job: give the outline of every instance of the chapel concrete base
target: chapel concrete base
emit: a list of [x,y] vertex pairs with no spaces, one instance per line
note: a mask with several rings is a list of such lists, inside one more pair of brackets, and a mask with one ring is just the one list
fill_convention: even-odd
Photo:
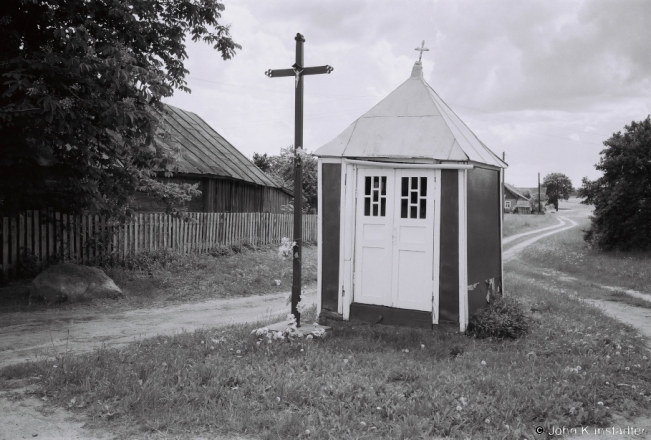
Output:
[[[318,330],[318,331],[325,330],[326,334],[332,331],[332,328],[328,326],[309,324],[301,324],[301,327],[296,328],[298,332],[305,336],[309,335]],[[265,327],[270,331],[277,331],[284,332],[287,328],[290,322],[284,321],[276,323]]]

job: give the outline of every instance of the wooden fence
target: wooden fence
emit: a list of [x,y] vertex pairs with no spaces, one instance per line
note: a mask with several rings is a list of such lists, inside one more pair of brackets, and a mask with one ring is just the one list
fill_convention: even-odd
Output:
[[[185,253],[206,253],[218,247],[248,244],[255,246],[280,243],[283,237],[293,237],[293,214],[249,213],[189,213],[186,220],[162,213],[139,213],[128,223],[121,225],[96,215],[68,215],[50,211],[29,211],[14,217],[2,217],[0,244],[2,242],[1,265],[2,269],[0,273],[4,282],[16,278],[20,272],[21,265],[34,264],[42,268],[51,263],[64,260],[82,264],[98,262],[108,258],[120,261],[138,252],[162,249],[170,249]],[[317,236],[316,215],[303,215],[303,240],[316,242]]]

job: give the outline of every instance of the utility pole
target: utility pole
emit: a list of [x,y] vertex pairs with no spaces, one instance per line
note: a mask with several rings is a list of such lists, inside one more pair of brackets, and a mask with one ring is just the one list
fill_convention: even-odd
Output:
[[304,75],[329,74],[334,70],[330,65],[314,67],[304,67],[304,52],[303,45],[306,39],[298,32],[295,37],[296,45],[296,61],[291,69],[268,70],[264,73],[271,78],[291,76],[295,78],[295,150],[294,165],[295,169],[294,178],[294,239],[295,245],[293,251],[293,278],[291,304],[291,312],[296,318],[297,327],[300,327],[300,314],[297,308],[301,295],[302,221],[302,160],[301,156],[303,143],[303,99]]
[[541,196],[540,177],[540,173],[538,173],[538,202],[539,208],[538,215],[541,215]]

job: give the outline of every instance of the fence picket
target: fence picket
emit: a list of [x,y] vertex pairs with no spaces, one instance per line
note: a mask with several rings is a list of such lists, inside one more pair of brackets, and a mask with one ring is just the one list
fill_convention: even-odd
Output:
[[17,219],[15,215],[11,217],[10,225],[11,231],[10,230],[11,240],[11,272],[14,277],[17,275],[17,262],[18,258],[17,245]]

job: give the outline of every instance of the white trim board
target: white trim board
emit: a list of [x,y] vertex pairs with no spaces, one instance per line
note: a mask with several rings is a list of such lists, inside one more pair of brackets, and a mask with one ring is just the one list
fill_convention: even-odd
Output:
[[376,168],[384,167],[387,168],[398,168],[421,169],[457,169],[462,170],[473,169],[475,165],[459,164],[433,164],[411,163],[383,162],[344,159],[346,163],[362,166]]
[[459,317],[460,331],[465,333],[468,323],[468,293],[467,270],[467,193],[466,189],[467,185],[467,170],[460,170],[458,173],[459,182],[458,186],[459,208]]
[[322,169],[323,161],[318,159],[317,166],[317,172],[318,176],[317,183],[318,208],[317,215],[317,318],[320,314],[322,305],[322,272],[323,268],[322,263],[323,242],[322,238],[323,228],[323,174]]

